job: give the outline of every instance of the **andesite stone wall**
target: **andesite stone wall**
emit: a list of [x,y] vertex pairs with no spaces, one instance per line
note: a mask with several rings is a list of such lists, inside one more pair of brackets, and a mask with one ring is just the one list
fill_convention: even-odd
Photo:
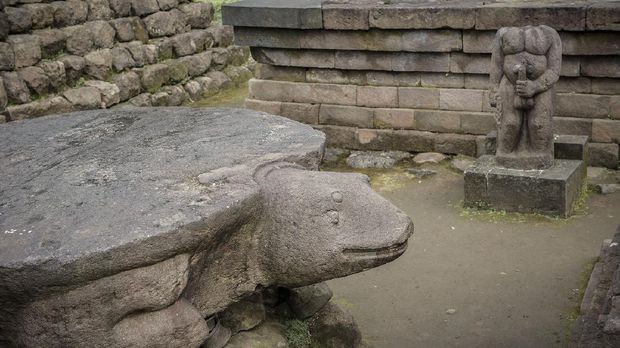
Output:
[[487,1],[429,2],[406,0],[384,4],[376,1],[346,0],[337,3],[320,0],[285,3],[267,0],[246,0],[223,7],[224,23],[234,25],[236,45],[251,46],[252,57],[260,63],[255,79],[250,81],[250,95],[246,102],[247,107],[284,116],[313,125],[327,133],[329,145],[354,149],[378,150],[433,151],[474,156],[485,154],[484,136],[495,127],[493,112],[487,101],[491,45],[497,29],[504,26],[547,25],[559,30],[563,44],[563,62],[556,105],[555,132],[561,134],[586,135],[590,137],[590,165],[617,168],[620,135],[620,2],[603,1],[494,3]]
[[107,108],[125,102],[140,106],[164,106],[179,105],[189,100],[200,98],[249,79],[253,74],[245,65],[249,56],[249,49],[233,45],[233,32],[231,27],[213,23],[214,6],[207,2],[191,2],[187,0],[72,0],[60,1],[38,0],[0,0],[0,122],[29,118],[49,114],[85,109]]

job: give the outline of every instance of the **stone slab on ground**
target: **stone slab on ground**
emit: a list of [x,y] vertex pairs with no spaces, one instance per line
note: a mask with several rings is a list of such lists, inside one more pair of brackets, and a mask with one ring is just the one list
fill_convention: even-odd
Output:
[[320,29],[323,25],[321,6],[322,0],[289,0],[285,1],[271,0],[244,0],[222,6],[222,15],[224,24],[229,25],[247,27],[267,27],[284,28],[307,29]]
[[472,207],[526,213],[537,213],[567,217],[571,215],[575,201],[581,193],[586,169],[583,161],[573,160],[556,160],[554,166],[545,170],[522,170],[506,168],[497,165],[494,156],[485,155],[479,158],[474,165],[467,168],[465,172],[464,201],[465,206]]
[[412,156],[408,152],[398,151],[389,151],[385,152],[379,151],[353,151],[346,160],[346,164],[353,168],[391,168],[398,162]]

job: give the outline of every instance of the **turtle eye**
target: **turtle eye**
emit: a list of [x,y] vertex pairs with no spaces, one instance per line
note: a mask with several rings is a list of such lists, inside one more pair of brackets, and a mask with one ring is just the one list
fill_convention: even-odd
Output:
[[343,201],[343,197],[342,193],[338,191],[334,191],[331,195],[333,200],[337,203],[341,203]]

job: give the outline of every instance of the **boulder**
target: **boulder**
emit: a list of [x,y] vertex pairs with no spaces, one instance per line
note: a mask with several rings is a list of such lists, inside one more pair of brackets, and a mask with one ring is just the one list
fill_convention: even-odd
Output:
[[150,37],[155,37],[170,36],[185,30],[186,23],[186,19],[182,12],[181,12],[176,9],[166,12],[158,12],[144,18],[144,23]]
[[145,67],[141,72],[141,79],[142,87],[146,90],[150,92],[154,92],[160,89],[169,79],[169,69],[168,65],[164,64],[155,64]]
[[65,1],[56,1],[51,4],[54,14],[54,23],[56,27],[63,27],[70,26],[85,22],[88,16],[88,5],[86,2],[79,0],[67,0]]
[[191,80],[184,84],[184,88],[187,93],[188,94],[190,99],[195,100],[197,100],[201,98],[204,91],[201,84],[197,81],[195,80]]
[[2,72],[2,77],[4,85],[9,102],[17,104],[21,104],[26,103],[30,101],[30,92],[27,85],[17,72]]
[[241,66],[228,66],[223,71],[231,80],[236,87],[250,80],[253,76],[252,72],[248,68]]
[[109,5],[108,0],[86,0],[88,7],[88,21],[105,20],[109,20],[114,18],[114,13]]
[[205,76],[202,76],[195,79],[201,86],[202,92],[203,97],[205,97],[217,94],[220,90],[217,85],[215,80],[209,77]]
[[172,40],[173,49],[176,56],[181,57],[193,54],[197,52],[197,48],[195,43],[193,39],[193,35],[190,33],[180,34],[175,36]]
[[201,52],[213,46],[214,41],[211,35],[207,30],[202,29],[200,30],[193,30],[188,33],[192,38],[196,46],[196,52]]
[[177,7],[179,4],[179,0],[157,0],[159,7],[162,11],[167,11]]
[[284,334],[284,329],[283,325],[276,322],[271,321],[263,324],[253,330],[249,331],[240,332],[232,336],[229,342],[225,346],[225,348],[243,348],[254,347],[258,348],[262,347],[279,348],[288,348],[289,346],[286,338]]
[[11,120],[16,120],[25,119],[47,115],[52,114],[64,113],[73,111],[73,107],[67,100],[59,96],[58,96],[47,99],[41,99],[30,103],[11,106],[7,110]]
[[46,29],[44,30],[39,30],[33,33],[38,37],[40,43],[41,51],[42,58],[49,58],[53,57],[57,55],[65,50],[66,46],[67,37],[66,32],[60,29]]
[[153,106],[179,106],[183,104],[189,97],[183,87],[179,86],[164,86],[159,92],[155,93],[151,96],[151,102]]
[[240,331],[245,331],[253,329],[264,321],[266,315],[265,308],[263,304],[261,293],[257,293],[233,304],[220,314],[221,324],[230,329],[234,334]]
[[453,169],[461,173],[463,173],[467,167],[475,163],[475,159],[467,156],[464,156],[460,155],[456,157],[452,159],[450,164]]
[[439,163],[447,158],[444,154],[435,152],[427,152],[423,153],[420,153],[414,156],[413,160],[416,164],[433,163]]
[[116,15],[116,17],[126,17],[131,15],[131,1],[123,0],[108,0],[110,7],[114,12]]
[[115,47],[111,49],[112,61],[112,66],[115,72],[119,72],[136,66],[136,63],[133,58],[130,52],[126,48],[122,47]]
[[147,93],[143,93],[131,99],[130,99],[128,103],[134,106],[141,107],[148,107],[152,106],[151,99],[151,94]]
[[118,75],[114,78],[113,82],[119,89],[119,99],[123,102],[128,100],[140,94],[141,90],[141,84],[140,77],[137,73],[133,72],[127,72]]
[[85,68],[86,63],[84,58],[79,56],[73,55],[67,55],[60,58],[59,60],[64,66],[65,72],[66,74],[67,84],[73,85],[80,79]]
[[21,78],[26,84],[30,89],[33,92],[39,95],[45,94],[49,92],[50,82],[49,78],[45,73],[40,67],[35,67],[31,66],[20,70],[18,72]]
[[5,41],[9,34],[10,25],[9,22],[8,17],[5,12],[0,12],[0,41]]
[[128,50],[132,57],[137,67],[141,67],[147,64],[147,58],[144,46],[141,41],[133,41],[128,43],[123,43],[118,46]]
[[221,90],[230,88],[234,85],[233,84],[231,80],[227,75],[220,71],[212,71],[206,74],[206,76],[212,80],[213,85],[216,89]]
[[79,88],[70,89],[64,92],[63,95],[73,106],[76,109],[83,110],[92,109],[96,109],[101,108],[102,105],[101,94],[97,88],[91,87],[77,87]]
[[189,66],[185,65],[183,61],[179,60],[168,60],[162,63],[168,66],[168,76],[171,82],[177,83],[181,82],[187,78],[189,73]]
[[179,5],[179,8],[187,17],[187,23],[193,28],[208,28],[213,18],[214,13],[214,9],[213,5],[209,2],[194,2],[190,3]]
[[82,25],[67,27],[64,30],[67,38],[66,43],[66,48],[67,52],[71,54],[76,55],[82,56],[88,53],[93,49],[94,45],[94,36],[92,32],[86,27]]
[[41,48],[39,44],[39,40],[37,36],[23,34],[25,35],[13,35],[8,37],[7,42],[12,45],[15,62],[15,68],[19,69],[20,68],[34,65],[40,61],[41,57]]
[[159,38],[148,41],[153,45],[157,46],[159,54],[159,60],[163,60],[170,59],[174,58],[174,51],[172,41],[169,37],[162,37],[164,38]]
[[28,10],[31,14],[32,20],[32,28],[37,29],[47,28],[53,25],[54,21],[54,14],[52,10],[52,6],[48,4],[36,3],[31,4],[27,4],[23,5],[23,8]]
[[0,70],[13,70],[15,67],[15,59],[13,50],[12,46],[8,43],[4,42],[0,42]]
[[88,80],[90,81],[85,81],[84,86],[89,87],[93,87],[97,89],[101,94],[102,108],[108,108],[120,102],[120,89],[117,85],[103,81],[97,80]]
[[28,9],[24,7],[6,7],[4,10],[8,18],[9,29],[11,33],[21,33],[29,31],[32,27],[32,15]]
[[133,22],[141,20],[137,17],[131,17],[129,18],[118,18],[113,20],[109,22],[111,26],[115,29],[116,35],[116,39],[121,42],[126,42],[135,40],[134,26]]
[[352,316],[334,303],[330,302],[308,320],[308,325],[310,333],[313,339],[317,341],[325,347],[336,348],[352,348],[359,347],[361,342],[361,334]]
[[138,16],[142,17],[159,11],[159,6],[157,0],[130,0],[131,6],[132,14]]
[[84,57],[85,61],[85,73],[90,76],[96,79],[102,80],[106,80],[112,71],[113,57],[110,49],[102,49],[100,50],[94,51],[88,54]]
[[400,151],[390,151],[386,152],[378,151],[353,151],[346,160],[347,165],[353,168],[391,168],[398,162],[411,157],[411,153]]
[[194,55],[180,58],[179,61],[188,68],[188,74],[193,77],[201,75],[207,72],[211,64],[211,56],[210,52],[205,52],[198,54]]
[[286,300],[295,316],[300,319],[304,319],[312,316],[324,307],[329,301],[332,298],[333,294],[331,290],[325,282],[292,289],[291,288]]
[[159,50],[157,46],[152,44],[147,44],[143,46],[143,50],[147,64],[155,64],[159,59]]
[[85,28],[94,34],[93,38],[94,48],[112,48],[114,45],[116,33],[115,29],[106,21],[100,20],[84,23]]
[[407,168],[406,171],[410,174],[417,176],[415,177],[421,179],[436,175],[437,171],[431,169],[425,168],[417,168],[413,167],[415,168]]
[[8,98],[4,85],[3,79],[0,76],[0,112],[5,110],[6,107],[8,103]]

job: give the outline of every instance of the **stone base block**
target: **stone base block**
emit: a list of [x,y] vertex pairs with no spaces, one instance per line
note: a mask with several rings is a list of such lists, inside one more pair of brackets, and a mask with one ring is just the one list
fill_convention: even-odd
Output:
[[585,162],[578,160],[556,159],[553,167],[545,170],[522,170],[506,168],[497,165],[494,156],[486,155],[479,158],[475,163],[465,171],[465,195],[464,204],[468,207],[477,207],[525,213],[538,213],[555,216],[568,217],[573,212],[574,204],[580,194],[586,172]]
[[[588,164],[588,136],[570,135],[556,135],[554,137],[554,154],[556,159],[581,160]],[[496,153],[497,131],[495,129],[486,135],[484,147],[485,145],[486,155],[492,155]]]

